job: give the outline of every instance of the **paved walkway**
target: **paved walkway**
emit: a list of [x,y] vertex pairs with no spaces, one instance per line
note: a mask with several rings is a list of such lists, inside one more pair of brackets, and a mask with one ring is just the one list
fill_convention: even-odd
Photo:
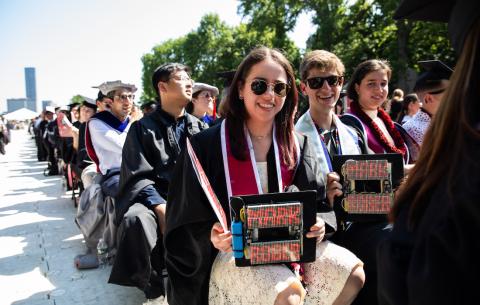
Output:
[[97,304],[126,305],[161,304],[161,300],[147,302],[142,292],[135,288],[123,287],[106,283],[112,267],[82,271],[77,270],[74,266],[73,259],[76,255],[86,252],[82,236],[74,221],[76,210],[70,197],[70,193],[64,191],[61,176],[45,177],[42,172],[46,167],[46,162],[38,162],[36,158],[36,148],[33,140],[26,130],[12,130],[12,143],[6,146],[7,154],[0,157],[0,305],[13,304],[48,305]]

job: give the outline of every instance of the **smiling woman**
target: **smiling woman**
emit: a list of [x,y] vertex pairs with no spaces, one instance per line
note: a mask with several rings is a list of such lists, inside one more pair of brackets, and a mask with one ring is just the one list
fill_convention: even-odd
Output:
[[396,128],[390,116],[380,107],[387,97],[388,93],[388,86],[392,71],[389,65],[386,61],[378,60],[368,60],[358,65],[352,76],[347,89],[347,95],[352,101],[350,107],[350,114],[345,115],[356,117],[360,122],[363,128],[367,143],[370,153],[399,153],[403,155],[405,162],[408,162],[408,150],[400,133]]
[[[308,296],[302,285],[299,268],[285,264],[262,265],[247,267],[236,267],[232,251],[232,234],[221,227],[197,180],[189,154],[185,152],[178,160],[172,179],[168,195],[165,238],[166,264],[170,282],[167,299],[170,305],[181,304],[288,304],[301,304],[306,297],[307,303],[322,304],[332,304],[344,291],[349,278],[363,278],[362,263],[353,253],[328,241],[322,242],[327,228],[334,230],[336,220],[317,217],[314,225],[305,227],[307,237],[316,242],[316,261],[303,264],[304,278],[308,278]],[[238,67],[222,111],[222,122],[192,137],[191,144],[226,215],[230,216],[230,197],[239,195],[276,193],[291,190],[318,190],[318,212],[331,210],[322,200],[325,186],[321,178],[319,162],[312,154],[309,142],[304,136],[293,132],[293,119],[298,101],[298,96],[293,69],[283,53],[263,46],[251,51]],[[361,284],[344,293],[352,299],[361,287]]]

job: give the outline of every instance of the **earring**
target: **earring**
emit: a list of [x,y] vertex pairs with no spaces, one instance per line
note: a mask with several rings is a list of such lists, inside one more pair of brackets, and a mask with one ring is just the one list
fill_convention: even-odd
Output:
[[242,102],[244,102],[244,98],[241,96],[239,96],[239,100]]

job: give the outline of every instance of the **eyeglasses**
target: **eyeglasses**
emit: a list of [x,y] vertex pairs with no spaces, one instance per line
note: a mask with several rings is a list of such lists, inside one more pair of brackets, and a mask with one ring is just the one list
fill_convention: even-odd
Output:
[[322,77],[313,77],[306,80],[306,81],[308,85],[311,89],[318,89],[324,86],[324,81],[327,81],[328,85],[331,86],[336,86],[343,80],[343,76],[339,76],[333,75],[332,76]]
[[118,97],[123,101],[125,101],[129,99],[129,100],[133,100],[135,99],[135,95],[131,94],[124,94],[120,95],[114,95]]
[[168,79],[174,79],[179,81],[192,82],[192,79],[187,75],[176,75],[172,76]]
[[272,87],[275,94],[276,95],[280,97],[285,97],[287,94],[289,89],[289,85],[285,83],[281,82],[269,83],[262,79],[256,79],[251,82],[251,83],[250,87],[253,93],[257,95],[261,95],[265,93],[269,87]]
[[428,94],[435,95],[443,93],[446,89],[447,88],[443,88],[435,91],[427,92]]

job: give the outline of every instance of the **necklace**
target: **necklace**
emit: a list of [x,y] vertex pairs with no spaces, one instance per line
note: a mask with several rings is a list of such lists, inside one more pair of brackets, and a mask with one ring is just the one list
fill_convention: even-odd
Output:
[[250,137],[255,140],[261,140],[265,139],[270,136],[270,133],[269,133],[265,135],[255,135],[250,132],[250,130],[248,130]]

